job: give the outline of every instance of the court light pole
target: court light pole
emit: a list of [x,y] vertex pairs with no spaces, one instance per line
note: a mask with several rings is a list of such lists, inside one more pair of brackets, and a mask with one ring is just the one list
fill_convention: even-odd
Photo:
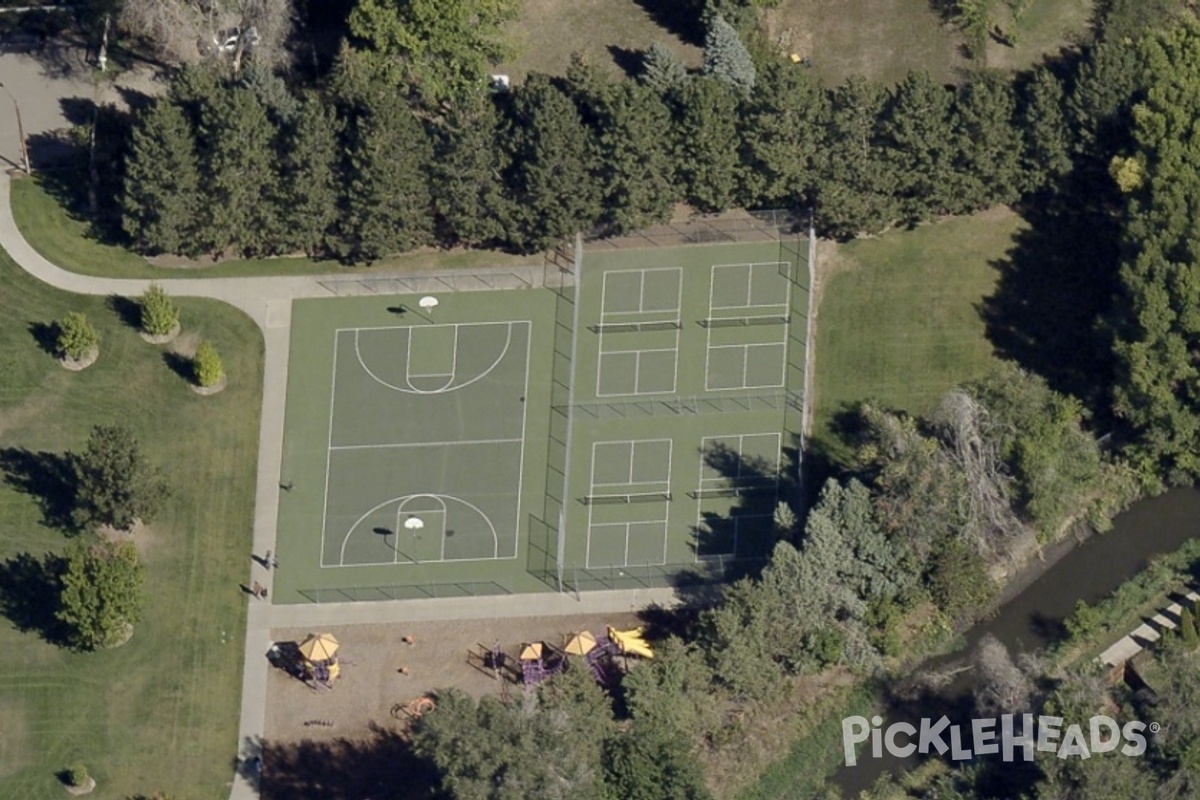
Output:
[[21,116],[18,103],[16,99],[2,82],[0,82],[0,87],[13,103],[17,124],[20,143],[20,148],[24,172],[28,175],[32,174],[31,166],[28,154]]

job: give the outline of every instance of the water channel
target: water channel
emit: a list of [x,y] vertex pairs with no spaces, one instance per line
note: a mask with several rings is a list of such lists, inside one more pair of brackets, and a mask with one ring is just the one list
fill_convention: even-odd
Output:
[[[918,668],[917,672],[942,669],[970,654],[983,636],[991,633],[1014,654],[1039,650],[1064,635],[1063,621],[1070,615],[1079,599],[1094,604],[1142,570],[1153,556],[1175,551],[1189,539],[1200,535],[1200,488],[1174,489],[1158,497],[1140,501],[1115,519],[1113,530],[1081,541],[1061,544],[1048,556],[1058,560],[1017,592],[1012,590],[996,615],[967,631],[964,648],[953,655],[935,658]],[[947,715],[952,723],[970,724],[961,714],[968,713],[973,673],[964,671],[934,698],[928,698],[917,706],[891,707],[884,723]],[[902,760],[885,754],[883,759],[861,758],[855,767],[842,766],[832,780],[848,798],[870,787],[883,772],[902,772],[917,765],[917,756]]]

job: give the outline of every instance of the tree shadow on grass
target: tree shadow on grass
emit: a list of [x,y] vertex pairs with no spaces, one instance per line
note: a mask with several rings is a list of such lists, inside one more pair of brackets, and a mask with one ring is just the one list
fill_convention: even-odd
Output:
[[1045,378],[1052,389],[1075,396],[1100,415],[1106,417],[1115,365],[1104,322],[1119,287],[1120,220],[1106,204],[1107,193],[1086,176],[1074,176],[1059,192],[1034,199],[1020,211],[1030,226],[1017,235],[1014,247],[997,263],[999,279],[995,293],[983,301],[979,309],[989,338],[1000,355]]
[[62,646],[67,645],[66,631],[55,615],[61,590],[62,559],[53,555],[38,559],[28,553],[22,553],[0,563],[0,611],[20,632],[37,632],[49,643]]
[[376,727],[371,738],[360,740],[340,738],[330,741],[305,740],[297,743],[263,742],[261,751],[262,767],[260,793],[263,800],[357,800],[368,797],[374,800],[410,800],[433,797],[437,782],[437,774],[433,765],[416,755],[408,741],[398,732]]
[[27,330],[42,351],[49,355],[57,358],[59,356],[58,339],[61,332],[57,322],[48,323],[35,321],[28,324]]
[[192,359],[178,353],[169,350],[163,352],[163,361],[169,369],[190,385],[194,383],[195,373],[194,364]]
[[630,78],[635,78],[643,72],[644,56],[642,51],[632,48],[626,48],[610,44],[607,48],[615,64]]
[[107,308],[114,313],[123,324],[134,330],[141,330],[141,305],[136,301],[127,297],[115,294],[107,296],[106,303]]
[[76,498],[76,475],[70,455],[40,451],[36,452],[20,447],[0,448],[0,471],[4,481],[18,491],[36,497],[42,512],[44,525],[70,533],[77,533],[78,529],[72,519]]
[[685,42],[697,46],[704,46],[705,32],[701,17],[704,3],[685,0],[634,0],[658,25],[677,36]]

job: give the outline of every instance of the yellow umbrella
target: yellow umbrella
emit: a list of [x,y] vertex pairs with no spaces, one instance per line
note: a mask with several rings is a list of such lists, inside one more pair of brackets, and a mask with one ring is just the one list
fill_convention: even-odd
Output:
[[520,660],[537,660],[542,658],[543,647],[542,643],[534,643],[525,645],[520,654]]
[[597,641],[594,635],[587,630],[573,636],[568,642],[565,648],[565,652],[572,655],[585,655],[597,646]]
[[330,660],[339,649],[339,643],[333,635],[328,633],[323,633],[318,635],[312,634],[299,646],[300,653],[310,661],[316,662]]

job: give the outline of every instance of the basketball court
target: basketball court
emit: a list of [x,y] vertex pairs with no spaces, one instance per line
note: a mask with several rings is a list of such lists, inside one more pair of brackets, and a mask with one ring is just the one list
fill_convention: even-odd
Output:
[[275,576],[275,602],[323,602],[666,585],[688,572],[722,577],[730,563],[763,559],[774,545],[773,512],[794,482],[788,457],[802,412],[807,270],[796,243],[767,242],[577,254],[561,285],[487,291],[440,291],[435,295],[392,293],[400,280],[356,281],[369,295],[296,301],[292,313],[292,336],[277,548],[284,567]]

